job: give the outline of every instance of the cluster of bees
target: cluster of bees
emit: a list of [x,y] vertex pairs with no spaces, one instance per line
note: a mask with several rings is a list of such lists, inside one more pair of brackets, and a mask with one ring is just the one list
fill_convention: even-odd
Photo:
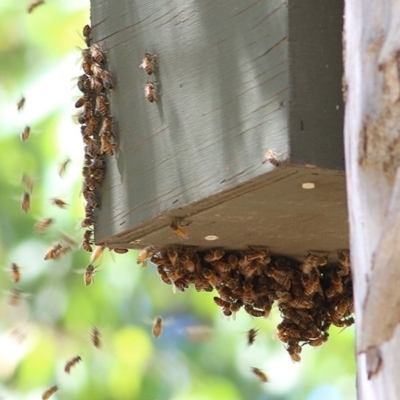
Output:
[[175,290],[184,291],[192,284],[197,291],[218,292],[218,296],[214,297],[214,301],[226,317],[234,316],[242,308],[251,316],[267,318],[270,314],[273,304],[277,304],[283,320],[277,327],[276,333],[279,339],[286,345],[286,349],[294,362],[302,360],[300,355],[303,345],[320,346],[328,340],[330,326],[347,327],[354,324],[352,282],[349,253],[344,251],[338,252],[338,262],[328,262],[328,255],[308,254],[302,263],[284,257],[272,256],[267,248],[251,248],[246,251],[225,251],[221,248],[200,252],[196,247],[184,246],[172,246],[164,248],[147,247],[141,252],[137,262],[144,262],[149,258],[157,267],[158,274],[163,282],[173,286]]
[[75,104],[75,108],[83,108],[77,118],[81,126],[81,133],[84,144],[84,164],[82,172],[84,178],[82,192],[86,202],[85,211],[85,217],[80,226],[86,229],[83,236],[82,248],[91,253],[93,241],[92,237],[93,233],[92,227],[94,223],[94,210],[100,207],[95,191],[99,184],[103,181],[105,174],[105,164],[104,155],[114,155],[114,134],[112,130],[113,119],[109,112],[109,103],[107,91],[114,88],[110,72],[105,69],[106,57],[104,52],[97,43],[91,44],[91,27],[87,24],[83,29],[84,38],[88,47],[82,50],[82,68],[84,72],[78,79],[77,87],[84,94]]

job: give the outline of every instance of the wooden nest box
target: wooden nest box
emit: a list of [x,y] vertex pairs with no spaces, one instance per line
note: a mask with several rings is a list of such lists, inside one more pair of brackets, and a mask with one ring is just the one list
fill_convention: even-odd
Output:
[[[105,51],[115,87],[110,96],[110,107],[116,135],[115,155],[107,158],[106,176],[99,192],[101,207],[95,214],[95,240],[112,248],[142,248],[149,245],[166,246],[175,244],[197,246],[201,249],[220,247],[239,250],[254,246],[267,246],[273,253],[301,259],[309,251],[333,252],[348,247],[348,228],[342,131],[343,127],[342,72],[342,26],[343,2],[302,0],[292,1],[179,1],[157,2],[120,0],[117,8],[112,2],[101,0],[91,4],[92,37]],[[156,75],[149,76],[139,66],[146,51],[156,55]],[[157,82],[158,101],[150,103],[145,96],[144,88],[148,80]],[[169,226],[174,219],[181,221],[188,233],[188,239],[179,238]]]

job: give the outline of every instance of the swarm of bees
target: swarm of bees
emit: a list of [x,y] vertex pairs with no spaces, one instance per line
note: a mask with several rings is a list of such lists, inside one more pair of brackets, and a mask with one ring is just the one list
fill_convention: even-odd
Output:
[[[197,291],[217,291],[219,295],[214,297],[214,301],[226,317],[234,316],[242,308],[253,317],[268,317],[274,304],[278,305],[282,318],[276,330],[277,337],[284,343],[289,354],[293,361],[298,362],[302,359],[300,355],[303,345],[320,346],[328,340],[330,326],[347,327],[354,323],[352,282],[349,252],[338,252],[338,262],[329,262],[328,255],[308,254],[302,263],[284,257],[272,256],[267,248],[251,248],[246,251],[225,251],[220,248],[201,252],[196,248],[188,246],[174,246],[158,249],[152,246],[143,250],[137,261],[144,262],[147,257],[157,266],[157,271],[162,281],[183,292],[192,284]],[[252,345],[258,332],[252,328],[248,333],[248,345]]]
[[114,88],[110,72],[105,68],[106,58],[105,53],[97,43],[91,44],[91,27],[87,24],[83,29],[83,34],[87,48],[82,50],[82,68],[84,72],[78,79],[77,87],[84,94],[75,104],[75,108],[82,108],[82,112],[78,116],[78,121],[81,125],[81,133],[84,144],[84,165],[82,170],[83,180],[82,194],[86,202],[85,211],[85,217],[81,224],[81,228],[86,228],[81,247],[88,252],[92,252],[93,238],[94,210],[100,206],[96,192],[98,185],[102,183],[105,175],[105,155],[114,155],[114,140],[115,136],[112,129],[113,118],[109,113],[108,91]]

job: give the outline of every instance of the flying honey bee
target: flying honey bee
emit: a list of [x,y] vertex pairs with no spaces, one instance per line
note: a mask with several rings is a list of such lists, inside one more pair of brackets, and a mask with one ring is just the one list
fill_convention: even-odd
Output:
[[101,344],[100,337],[100,333],[97,327],[96,326],[92,326],[90,333],[91,339],[93,344],[96,348],[100,348]]
[[88,286],[94,283],[94,276],[96,272],[97,267],[96,267],[91,264],[89,264],[85,270],[84,275],[84,280],[85,286]]
[[28,140],[30,136],[31,130],[32,129],[28,126],[25,126],[23,130],[21,131],[20,138],[22,142],[24,142]]
[[104,117],[106,117],[108,114],[108,104],[109,104],[105,96],[106,95],[99,94],[96,98],[96,108],[99,113]]
[[59,176],[62,177],[65,175],[66,170],[67,166],[71,161],[70,157],[69,159],[68,157],[65,161],[60,164],[58,172]]
[[60,254],[60,252],[63,248],[63,246],[59,243],[55,243],[57,244],[52,245],[46,253],[44,257],[44,260],[54,260],[58,258]]
[[52,204],[62,209],[65,209],[68,205],[68,204],[59,198],[52,198],[51,200]]
[[21,274],[20,269],[16,263],[12,263],[11,266],[11,273],[12,279],[14,283],[18,283],[19,282],[21,278]]
[[101,146],[101,152],[108,155],[113,155],[114,153],[114,145],[112,144],[107,136],[103,134],[103,135],[100,136]]
[[89,49],[91,55],[96,62],[101,65],[102,64],[106,61],[106,59],[104,53],[98,44],[92,44]]
[[29,193],[25,191],[22,196],[21,201],[21,208],[23,212],[27,213],[30,209],[31,204],[31,200],[30,193]]
[[154,320],[152,328],[152,333],[153,337],[157,339],[158,338],[161,336],[163,327],[163,321],[161,316],[159,316],[154,319]]
[[247,338],[248,344],[249,346],[253,344],[258,333],[259,329],[255,329],[251,328],[247,333]]
[[254,367],[251,368],[254,375],[258,377],[260,381],[264,383],[268,382],[268,379],[265,373],[258,368]]
[[83,35],[85,42],[87,46],[91,46],[90,45],[91,36],[90,38],[91,31],[91,27],[89,25],[85,25],[83,29]]
[[188,234],[186,230],[187,229],[184,229],[180,221],[176,220],[173,220],[170,225],[170,226],[176,235],[183,239],[188,239]]
[[52,395],[58,391],[58,387],[59,386],[56,385],[52,386],[48,389],[42,394],[42,400],[48,400]]
[[147,82],[144,89],[145,95],[149,102],[154,103],[152,102],[157,102],[157,95],[156,87],[158,83],[159,82],[148,81]]
[[69,374],[72,367],[81,361],[83,359],[79,356],[77,356],[73,358],[66,363],[64,370],[67,374]]
[[23,186],[28,193],[32,193],[35,183],[33,179],[28,175],[23,173],[21,181]]
[[19,111],[23,109],[24,105],[26,100],[24,96],[22,96],[20,100],[17,103],[17,110]]
[[46,231],[54,221],[54,219],[52,218],[44,218],[46,219],[42,219],[36,222],[34,226],[34,232],[37,233],[42,233]]
[[143,57],[142,60],[142,62],[139,67],[144,69],[147,74],[150,75],[154,74],[156,65],[154,60],[156,56],[157,55],[153,55],[150,53],[146,52]]
[[32,13],[37,7],[44,4],[44,1],[42,0],[34,0],[29,4],[27,9],[28,13]]
[[20,289],[16,288],[12,288],[8,301],[8,302],[11,306],[16,307],[19,305],[20,301],[23,296],[23,292]]

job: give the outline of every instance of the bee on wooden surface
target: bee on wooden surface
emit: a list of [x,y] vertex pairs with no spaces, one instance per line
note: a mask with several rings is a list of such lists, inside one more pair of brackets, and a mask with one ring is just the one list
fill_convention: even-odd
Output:
[[71,160],[72,159],[68,158],[60,164],[58,172],[59,176],[62,177],[64,176],[68,165],[71,161]]
[[254,317],[264,317],[264,311],[262,310],[258,310],[252,307],[251,305],[247,304],[243,307],[245,307],[246,312],[250,315]]
[[130,249],[120,248],[115,248],[111,249],[111,250],[118,254],[126,254],[129,250]]
[[278,159],[278,153],[273,150],[267,150],[265,153],[265,161],[262,163],[264,163],[267,161],[273,165],[273,166],[277,167],[281,165],[281,163]]
[[265,373],[258,368],[254,367],[251,368],[254,375],[258,377],[261,382],[264,383],[268,382],[268,379]]
[[21,131],[20,138],[22,142],[24,142],[28,140],[30,136],[31,130],[30,126],[25,126],[23,130]]
[[99,94],[96,98],[96,108],[99,113],[104,117],[106,117],[108,114],[108,104],[109,104],[106,97],[103,95]]
[[86,93],[89,92],[90,88],[90,86],[89,77],[85,74],[81,74],[77,79],[77,84],[78,88],[82,93]]
[[59,198],[52,198],[51,200],[52,204],[62,209],[65,209],[68,205],[68,204]]
[[58,391],[58,386],[56,385],[54,385],[52,386],[44,392],[43,392],[42,396],[42,400],[48,400],[52,395]]
[[19,282],[21,278],[21,274],[19,266],[15,263],[12,263],[11,266],[11,276],[14,283],[18,283]]
[[101,130],[102,133],[108,135],[106,136],[110,136],[114,137],[114,135],[112,131],[113,117],[111,116],[106,116],[103,120]]
[[114,153],[114,145],[112,144],[107,136],[103,134],[103,135],[100,136],[101,146],[101,153],[103,153],[109,155],[113,155]]
[[37,7],[44,4],[44,1],[42,0],[34,0],[29,4],[27,9],[28,13],[32,13]]
[[156,56],[157,55],[153,55],[150,53],[146,52],[143,57],[142,60],[142,62],[139,67],[144,69],[147,74],[150,75],[154,74],[155,70],[156,65],[157,66],[154,60]]
[[94,208],[100,208],[100,204],[96,196],[93,192],[86,190],[85,189],[82,193],[84,197],[88,204],[89,204]]
[[95,91],[102,92],[104,89],[104,87],[101,81],[97,78],[93,76],[90,76],[89,78],[90,88],[93,90],[97,90]]
[[90,46],[90,43],[91,37],[90,37],[92,29],[91,28],[88,24],[86,25],[85,25],[82,32],[83,32],[83,36],[86,44],[88,46]]
[[247,341],[249,346],[253,344],[258,333],[259,329],[255,329],[251,328],[247,333]]
[[73,358],[66,363],[64,370],[67,374],[69,374],[72,367],[81,361],[83,359],[79,356],[77,356]]
[[228,255],[228,263],[230,264],[230,268],[231,270],[235,270],[238,266],[238,262],[239,260],[237,256],[233,253],[232,253]]
[[157,102],[157,96],[158,94],[156,90],[156,86],[158,83],[159,82],[148,81],[147,82],[144,89],[145,95],[149,102],[154,103],[152,102]]
[[195,263],[187,257],[183,257],[185,258],[181,259],[181,262],[184,268],[189,272],[194,272],[196,268]]
[[220,248],[216,249],[214,249],[209,251],[208,253],[204,255],[204,260],[207,262],[212,262],[220,260],[225,254],[224,250]]
[[173,220],[170,225],[171,229],[173,230],[176,235],[183,239],[188,239],[188,234],[186,230],[187,229],[184,229],[180,221],[176,220]]
[[24,96],[22,96],[20,100],[17,103],[17,110],[19,111],[23,109],[24,105],[26,100]]
[[113,89],[114,89],[113,81],[111,75],[112,74],[108,71],[102,71],[100,77],[102,81],[104,87],[110,90]]
[[153,257],[154,253],[155,250],[153,246],[147,246],[140,252],[136,260],[137,264],[142,264],[143,268],[147,266],[146,260],[152,257]]
[[106,60],[104,53],[98,44],[92,44],[89,49],[90,51],[90,53],[93,58],[99,65],[103,64]]
[[220,282],[220,278],[216,275],[214,273],[211,269],[205,268],[203,268],[202,271],[202,275],[206,278],[210,285],[214,286],[215,287],[219,285],[221,281]]
[[45,232],[50,226],[54,221],[54,219],[52,218],[45,218],[38,221],[34,224],[34,232],[39,234]]
[[92,177],[97,183],[101,183],[103,181],[105,174],[105,173],[104,169],[97,168],[92,171]]
[[97,267],[96,267],[91,264],[89,264],[85,270],[84,275],[84,280],[85,286],[88,286],[94,283],[94,276],[96,272]]
[[22,196],[21,201],[21,208],[23,212],[27,213],[30,209],[31,204],[31,200],[30,193],[29,193],[25,191]]
[[82,220],[80,225],[82,228],[86,228],[94,225],[94,220],[93,216],[87,216]]
[[83,62],[82,64],[82,68],[85,74],[89,75],[93,75],[93,73],[92,64],[89,62]]
[[344,289],[341,277],[338,272],[339,271],[335,270],[329,274],[330,280],[330,286],[326,289],[325,294],[327,298],[333,298],[333,297],[342,293]]
[[317,269],[318,267],[326,265],[328,261],[328,257],[326,254],[321,256],[316,254],[308,253],[303,264],[300,265],[300,269],[306,274],[310,273],[313,269]]
[[152,334],[154,338],[158,339],[161,335],[163,327],[163,321],[161,316],[159,316],[154,319],[154,320],[152,328]]
[[90,101],[85,97],[87,96],[84,96],[80,98],[76,101],[75,106],[75,108],[79,108],[84,106]]
[[35,183],[33,179],[28,175],[23,173],[21,181],[23,186],[28,193],[32,193]]
[[338,254],[338,260],[341,265],[339,269],[338,267],[338,275],[341,276],[345,276],[349,274],[350,272],[350,264],[351,266],[350,259],[350,253],[347,251],[339,251]]
[[100,348],[101,344],[100,337],[100,333],[97,327],[96,326],[92,326],[90,333],[91,339],[93,344],[96,348]]
[[84,234],[83,237],[83,239],[81,245],[84,250],[88,252],[92,252],[92,247],[93,241],[92,239],[93,231],[89,229],[87,229]]

